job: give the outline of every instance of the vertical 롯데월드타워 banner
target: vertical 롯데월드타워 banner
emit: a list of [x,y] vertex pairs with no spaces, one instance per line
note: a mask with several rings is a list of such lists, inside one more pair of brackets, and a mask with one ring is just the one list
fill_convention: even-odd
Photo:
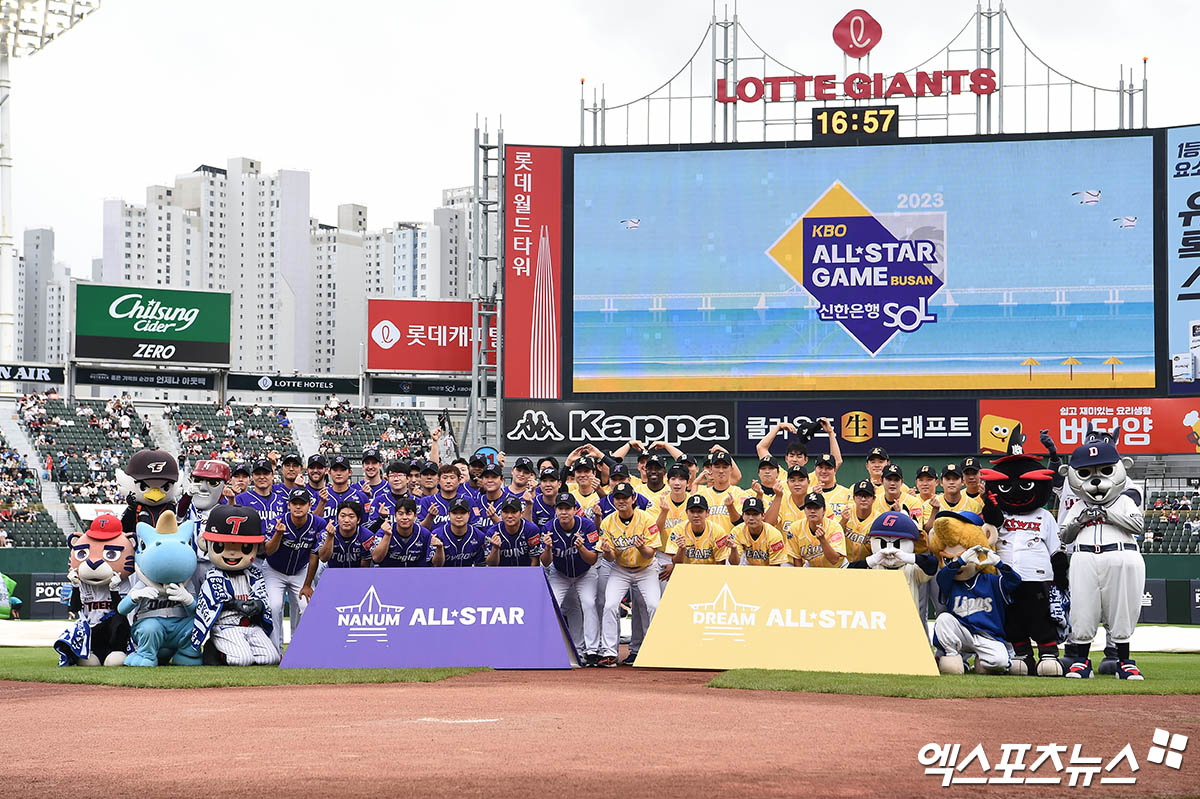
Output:
[[507,145],[505,149],[504,241],[505,355],[504,396],[534,399],[561,398],[562,366],[562,152],[559,148]]
[[1168,129],[1166,139],[1166,238],[1168,285],[1168,345],[1171,358],[1170,394],[1200,395],[1200,125]]
[[75,357],[82,360],[124,361],[148,364],[194,364],[228,366],[230,362],[230,342],[231,296],[229,292],[151,288],[134,285],[113,285],[78,283],[76,287],[74,319]]

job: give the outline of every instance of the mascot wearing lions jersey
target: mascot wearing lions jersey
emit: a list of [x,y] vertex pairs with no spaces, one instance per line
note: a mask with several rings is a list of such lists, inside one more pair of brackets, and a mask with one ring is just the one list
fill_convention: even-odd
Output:
[[1060,467],[1073,491],[1081,500],[1073,505],[1065,518],[1062,537],[1064,544],[1076,544],[1069,566],[1071,598],[1069,643],[1066,648],[1067,677],[1090,678],[1094,674],[1088,655],[1099,624],[1104,623],[1117,650],[1119,679],[1144,680],[1130,654],[1130,641],[1140,613],[1145,581],[1145,566],[1136,538],[1144,529],[1144,512],[1125,491],[1131,458],[1121,458],[1113,444],[1100,440],[1086,441],[1072,454],[1069,465]]

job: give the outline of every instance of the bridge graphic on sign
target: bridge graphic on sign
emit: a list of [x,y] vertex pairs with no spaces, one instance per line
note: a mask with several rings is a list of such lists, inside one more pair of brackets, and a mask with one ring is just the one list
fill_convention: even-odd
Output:
[[727,582],[712,602],[690,604],[693,614],[693,623],[703,625],[702,641],[710,641],[719,638],[731,638],[735,641],[744,643],[745,627],[754,625],[756,613],[761,606],[741,603],[736,601]]
[[383,604],[379,598],[375,587],[371,584],[360,602],[355,605],[337,606],[337,626],[347,629],[346,645],[363,641],[371,642],[388,646],[388,628],[401,625],[401,616],[404,606]]

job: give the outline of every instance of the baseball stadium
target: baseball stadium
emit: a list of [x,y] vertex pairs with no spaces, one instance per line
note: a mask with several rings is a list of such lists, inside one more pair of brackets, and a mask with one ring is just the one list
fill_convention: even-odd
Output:
[[[337,15],[360,35],[333,37],[316,4],[156,4],[146,0],[2,0],[0,14],[0,701],[11,742],[0,780],[14,798],[109,793],[155,796],[700,796],[1028,795],[1197,796],[1200,777],[1200,306],[1200,121],[1179,97],[1186,67],[1169,68],[1150,111],[1151,57],[1121,64],[1123,51],[1145,40],[1178,52],[1191,7],[1149,9],[1104,50],[1099,10],[932,3],[920,21],[898,8],[799,10],[775,1],[603,9],[532,3],[488,11],[346,2]],[[146,59],[183,65],[225,49],[232,60],[195,75],[194,87],[261,86],[280,93],[273,112],[214,102],[211,141],[234,134],[293,163],[303,142],[361,137],[327,175],[392,202],[469,168],[472,184],[444,190],[430,221],[369,226],[366,203],[338,204],[336,225],[310,207],[333,183],[240,156],[147,187],[144,204],[101,193],[68,155],[59,157],[92,209],[103,199],[103,251],[87,273],[60,260],[76,240],[73,198],[41,199],[66,172],[13,183],[12,126],[30,131],[17,153],[50,164],[49,95],[74,108]],[[196,114],[161,91],[170,76],[146,76],[164,122],[185,132],[121,145],[97,132],[98,172],[131,175],[191,153]],[[471,142],[450,125],[449,85],[474,103],[508,105],[501,125],[476,117]],[[402,112],[361,101],[412,81],[436,59],[446,70],[441,87],[414,86]],[[308,75],[320,40],[343,76]],[[110,104],[88,112],[100,128],[130,126]],[[565,128],[543,119],[541,94],[563,101]],[[602,58],[617,82],[569,78]],[[33,116],[11,115],[12,75]],[[13,221],[61,217],[16,239]],[[559,53],[562,30],[591,30]],[[302,119],[289,107],[327,97]]]

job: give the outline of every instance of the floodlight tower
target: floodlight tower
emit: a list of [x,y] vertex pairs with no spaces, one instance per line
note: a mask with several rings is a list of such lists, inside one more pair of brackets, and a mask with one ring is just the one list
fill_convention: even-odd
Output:
[[12,148],[10,131],[11,85],[9,72],[10,58],[33,55],[100,7],[101,0],[0,0],[0,360],[13,360],[15,356],[15,270],[12,257],[13,242],[11,188]]

